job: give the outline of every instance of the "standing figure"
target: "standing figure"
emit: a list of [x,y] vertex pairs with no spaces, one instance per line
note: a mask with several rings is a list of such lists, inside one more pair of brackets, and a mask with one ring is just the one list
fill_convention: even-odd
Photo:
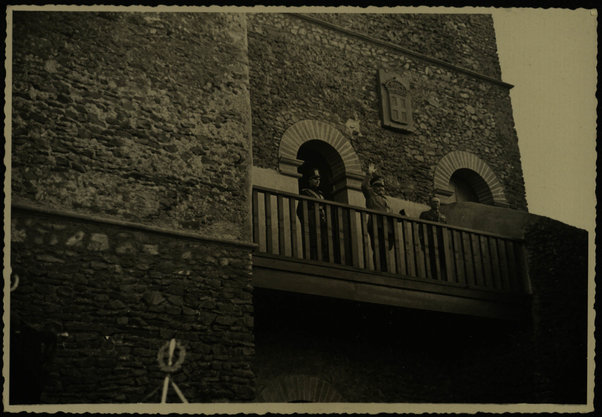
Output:
[[430,210],[424,211],[420,214],[420,219],[438,222],[442,223],[446,223],[446,218],[440,211],[440,200],[436,197],[432,197],[430,204],[431,208]]
[[[390,206],[385,193],[385,182],[382,176],[375,174],[374,164],[370,164],[368,168],[368,172],[362,184],[362,191],[366,200],[366,206],[368,209],[380,211],[387,213],[390,212]],[[388,240],[388,245],[386,245],[385,238],[383,216],[376,216],[377,236],[374,236],[372,217],[376,215],[371,214],[367,224],[368,229],[374,254],[375,266],[376,264],[377,255],[380,262],[381,271],[388,271],[386,256],[386,252],[392,249],[394,240],[393,223],[391,219],[387,219],[388,232],[387,236]],[[378,256],[376,253],[375,242],[378,238]]]
[[[440,227],[426,224],[427,236],[424,236],[423,228],[420,228],[420,240],[423,250],[428,249],[430,268],[433,278],[437,278],[436,275],[438,268],[441,279],[445,279],[446,273],[446,264],[444,252],[442,231]],[[419,219],[442,223],[446,223],[447,221],[445,216],[440,211],[440,200],[436,197],[432,197],[430,203],[431,208],[429,210],[421,212]],[[433,244],[435,239],[437,239],[438,243],[437,245]]]
[[[309,235],[309,242],[310,254],[305,253],[305,258],[317,260],[318,256],[317,245],[318,245],[317,228],[315,210],[319,212],[320,242],[322,250],[322,259],[328,261],[328,243],[326,213],[323,205],[312,202],[307,202],[307,215],[308,219],[306,219],[303,211],[303,202],[300,201],[297,208],[297,216],[299,217],[302,228],[302,238],[304,251],[306,246],[306,235]],[[323,200],[324,196],[320,190],[320,173],[318,169],[312,169],[305,173],[302,179],[302,186],[300,194],[312,198]]]

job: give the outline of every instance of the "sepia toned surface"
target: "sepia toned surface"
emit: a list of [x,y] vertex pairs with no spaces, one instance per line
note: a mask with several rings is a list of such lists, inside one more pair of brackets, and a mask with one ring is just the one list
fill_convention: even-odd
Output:
[[[56,354],[46,363],[40,398],[35,403],[116,403],[157,402],[163,374],[156,365],[156,350],[173,337],[185,344],[188,353],[184,368],[172,378],[193,403],[223,402],[532,403],[586,403],[586,235],[577,229],[527,213],[523,179],[507,85],[500,80],[490,17],[484,16],[354,15],[312,17],[281,14],[111,13],[56,13],[15,14],[13,97],[12,267],[21,282],[11,295],[11,315],[16,325],[55,335]],[[403,133],[382,128],[377,74],[382,66],[409,76],[415,130]],[[300,163],[319,162],[333,202],[324,203],[329,217],[324,231],[298,224],[294,203]],[[357,185],[371,162],[385,178],[387,194],[394,208],[392,214],[365,213]],[[367,226],[370,215],[384,225],[395,224],[393,251],[380,258]],[[416,220],[434,192],[447,199],[443,208],[451,224],[445,228]],[[328,236],[327,255],[309,255],[302,240],[314,234]],[[398,22],[418,55],[380,42],[401,42],[388,32]],[[498,299],[530,301],[512,314],[489,301]],[[516,271],[516,293],[505,293],[503,278]],[[499,244],[510,237],[526,252]],[[443,237],[420,238],[433,230],[443,230]],[[398,208],[406,208],[409,220],[398,217]],[[474,290],[487,284],[491,294]],[[427,23],[440,22],[440,32]],[[459,279],[470,268],[470,279]],[[285,137],[288,154],[281,153]]]
[[246,206],[250,140],[245,18],[235,14],[63,13],[16,12],[14,18],[13,90],[13,198],[39,202],[50,207],[76,209],[81,212],[113,215],[120,218],[179,229],[204,230],[236,239],[247,237]]

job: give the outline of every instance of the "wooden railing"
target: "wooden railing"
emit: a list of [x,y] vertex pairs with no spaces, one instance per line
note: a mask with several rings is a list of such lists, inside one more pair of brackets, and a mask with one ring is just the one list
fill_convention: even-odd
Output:
[[521,240],[444,224],[388,214],[367,209],[298,195],[255,186],[252,195],[253,219],[253,237],[260,253],[324,264],[340,265],[413,280],[501,292],[529,293],[524,246]]

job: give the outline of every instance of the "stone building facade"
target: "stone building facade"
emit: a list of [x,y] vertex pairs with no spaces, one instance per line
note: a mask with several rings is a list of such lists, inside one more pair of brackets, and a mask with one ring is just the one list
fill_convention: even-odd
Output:
[[[508,84],[502,82],[490,15],[206,13],[35,12],[13,11],[11,179],[11,268],[20,281],[10,296],[14,351],[24,347],[24,328],[55,337],[53,359],[26,369],[40,377],[39,401],[46,403],[157,402],[159,394],[152,396],[165,374],[157,367],[157,350],[173,337],[182,342],[187,352],[182,368],[172,376],[190,402],[311,401],[408,402],[585,402],[587,295],[587,233],[528,213],[517,137],[513,123]],[[516,321],[494,320],[275,291],[254,287],[253,185],[298,194],[301,166],[312,157],[325,161],[328,198],[345,205],[366,206],[359,186],[370,163],[385,177],[391,206],[417,218],[433,194],[440,197],[450,224],[525,238],[532,289],[529,317]],[[386,80],[397,81],[411,122],[393,117],[393,126],[383,126],[383,113],[394,106]],[[19,377],[11,374],[12,386],[21,389]],[[15,369],[28,360],[26,355],[15,359]],[[32,400],[15,396],[16,404]]]
[[185,396],[194,401],[249,400],[254,398],[251,257],[249,205],[251,148],[246,16],[235,14],[15,12],[13,16],[12,179],[12,269],[21,279],[10,300],[13,314],[58,336],[56,353],[41,401],[67,403],[140,402],[161,383],[163,374],[157,366],[157,350],[172,337],[186,342],[187,353],[182,373],[174,377]]
[[[495,51],[481,45],[495,45],[491,17],[486,15],[459,16],[435,15],[406,15],[401,19],[414,22],[416,34],[408,35],[385,29],[396,18],[391,16],[329,15],[324,21],[296,15],[255,14],[249,16],[249,41],[251,96],[253,112],[253,166],[277,171],[286,153],[279,143],[287,131],[298,123],[338,131],[362,164],[362,167],[348,169],[349,183],[371,162],[383,172],[390,197],[415,203],[427,204],[431,194],[448,185],[449,175],[439,184],[448,164],[454,168],[448,175],[463,167],[477,173],[474,166],[482,166],[490,176],[485,180],[493,192],[499,191],[498,204],[526,211],[525,193],[516,133],[514,129],[508,87],[499,80],[499,65]],[[408,81],[414,120],[413,132],[405,132],[381,128],[378,69],[400,73]],[[426,55],[436,44],[451,51],[444,61]],[[398,37],[413,39],[409,48],[421,53],[411,55],[397,45],[407,45],[389,34],[395,32]],[[350,201],[363,202],[362,197],[352,196],[359,188],[350,184]],[[463,51],[447,46],[451,39],[462,44]],[[466,66],[469,70],[459,70],[454,66]],[[400,20],[395,27],[406,27]],[[443,28],[439,34],[434,28]]]

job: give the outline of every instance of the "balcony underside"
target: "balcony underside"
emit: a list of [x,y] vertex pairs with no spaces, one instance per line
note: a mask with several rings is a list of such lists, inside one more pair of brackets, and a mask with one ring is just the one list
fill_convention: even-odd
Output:
[[529,296],[523,294],[494,292],[489,290],[466,287],[456,283],[444,283],[426,280],[411,279],[381,272],[371,271],[350,267],[282,257],[266,254],[255,254],[253,264],[253,285],[257,287],[336,298],[408,308],[504,319],[521,319],[529,313]]

